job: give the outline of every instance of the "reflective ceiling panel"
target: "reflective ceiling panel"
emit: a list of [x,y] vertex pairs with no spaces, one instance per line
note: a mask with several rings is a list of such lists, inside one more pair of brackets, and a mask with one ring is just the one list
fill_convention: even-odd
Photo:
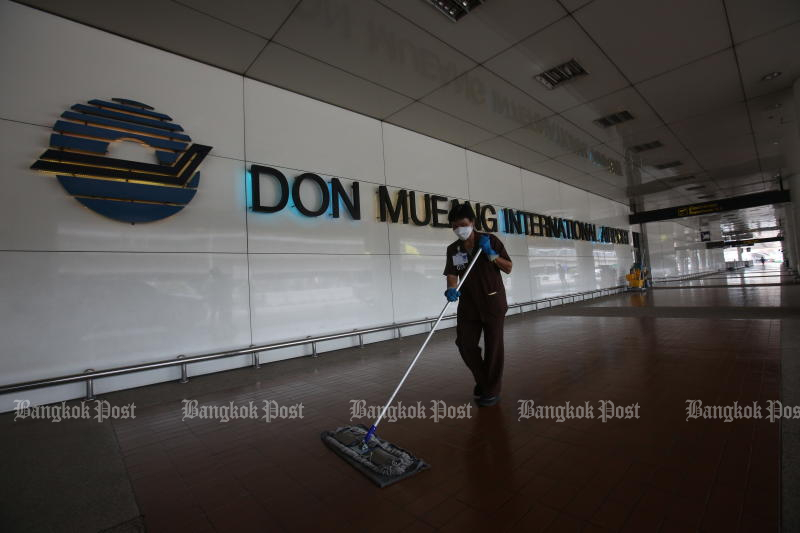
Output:
[[[488,0],[455,23],[424,0],[144,0],[137,2],[22,0],[25,4],[440,139],[641,209],[778,189],[785,177],[798,172],[798,126],[791,86],[800,76],[800,0]],[[538,74],[574,60],[583,72],[549,88],[536,79]],[[737,214],[741,227],[775,217],[771,208]]]

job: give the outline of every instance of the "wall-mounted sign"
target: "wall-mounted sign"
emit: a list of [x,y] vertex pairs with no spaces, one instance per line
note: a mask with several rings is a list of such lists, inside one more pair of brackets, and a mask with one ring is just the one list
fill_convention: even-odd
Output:
[[[339,218],[343,206],[353,220],[361,220],[361,194],[359,182],[354,181],[348,191],[338,178],[331,178],[329,184],[317,174],[303,173],[294,178],[290,186],[289,180],[280,170],[255,164],[250,167],[253,211],[265,213],[274,213],[285,209],[291,197],[296,209],[302,214],[309,217],[317,217],[331,210],[333,218]],[[579,240],[604,243],[629,244],[629,232],[625,230],[567,219],[507,208],[496,209],[492,204],[476,203],[472,205],[476,216],[475,227],[482,231]],[[376,186],[378,210],[376,217],[383,222],[410,224],[418,226],[449,227],[447,216],[451,207],[459,203],[459,199],[451,199],[445,196],[400,189],[391,192],[386,185]],[[318,199],[315,205],[307,205],[299,191],[303,183],[308,183],[316,189]],[[274,183],[276,192],[267,203],[262,196],[261,177],[270,178]]]
[[639,212],[629,216],[629,223],[634,224],[650,222],[728,211],[792,201],[788,190],[774,190],[760,193],[721,199],[717,201],[686,205]]
[[[168,217],[179,211],[191,201],[197,191],[200,175],[197,169],[212,147],[191,143],[191,138],[167,115],[155,111],[153,107],[129,99],[113,98],[109,101],[94,99],[85,104],[75,104],[54,124],[49,147],[30,168],[56,175],[62,186],[84,206],[109,218],[130,223],[155,221]],[[153,163],[125,160],[107,156],[109,144],[123,140],[134,141],[154,150]]]
[[755,244],[782,241],[784,236],[777,236],[775,237],[750,239],[746,240],[722,241],[708,242],[706,245],[707,248],[717,248],[740,247],[751,246]]

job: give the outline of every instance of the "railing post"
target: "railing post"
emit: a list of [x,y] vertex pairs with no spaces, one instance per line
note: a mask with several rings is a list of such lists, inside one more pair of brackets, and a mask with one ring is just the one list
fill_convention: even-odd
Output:
[[[252,365],[254,369],[256,369],[260,368],[260,352],[254,352],[250,355],[252,355]],[[249,347],[254,347],[254,344]]]
[[316,342],[312,342],[311,344],[312,348],[312,357],[318,357]]
[[[187,363],[181,363],[180,367],[181,369],[181,377],[179,381],[181,383],[186,383],[189,381],[188,376],[188,372]],[[179,359],[184,359],[185,357],[184,355],[180,355],[176,358]]]
[[363,343],[363,334],[358,334],[359,346],[359,348],[363,348],[364,344]]
[[397,327],[396,328],[397,337],[398,339],[402,338],[401,329],[399,326]]
[[[89,401],[95,399],[93,388],[93,379],[89,377],[86,381],[86,395],[85,400]],[[95,371],[92,369],[88,369],[83,372],[86,373],[90,373]]]

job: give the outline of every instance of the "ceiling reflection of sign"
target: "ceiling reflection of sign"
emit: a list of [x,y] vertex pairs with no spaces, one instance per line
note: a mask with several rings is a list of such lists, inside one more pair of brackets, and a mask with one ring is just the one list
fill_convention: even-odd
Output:
[[[191,144],[191,139],[169,116],[157,112],[151,106],[128,99],[113,98],[109,101],[93,99],[86,104],[76,104],[62,114],[53,127],[54,132],[50,137],[50,146],[30,168],[55,175],[65,190],[86,207],[109,218],[130,223],[156,221],[177,213],[191,201],[197,191],[200,175],[198,167],[211,150],[210,146]],[[120,159],[108,156],[109,145],[119,141],[133,141],[154,150],[152,163]]]

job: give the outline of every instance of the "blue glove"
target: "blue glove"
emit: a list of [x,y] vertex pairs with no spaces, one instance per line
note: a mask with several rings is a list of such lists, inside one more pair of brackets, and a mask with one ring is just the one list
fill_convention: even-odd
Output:
[[448,288],[444,293],[448,301],[453,302],[457,301],[461,294],[457,289],[453,288]]
[[490,239],[488,235],[481,235],[480,239],[478,244],[481,249],[488,257],[490,261],[494,261],[498,256],[497,252],[491,247]]

